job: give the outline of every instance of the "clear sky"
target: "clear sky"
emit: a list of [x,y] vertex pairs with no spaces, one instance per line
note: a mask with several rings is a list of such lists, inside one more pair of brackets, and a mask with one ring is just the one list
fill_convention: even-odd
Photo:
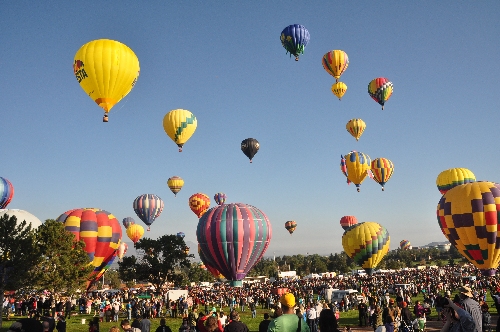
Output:
[[[229,201],[254,205],[267,214],[273,226],[273,237],[267,255],[310,253],[328,254],[342,251],[340,217],[354,214],[360,222],[372,220],[386,226],[391,236],[391,250],[404,238],[416,246],[435,241],[446,241],[439,228],[435,212],[440,196],[434,181],[442,170],[455,167],[470,168],[479,180],[500,182],[498,145],[500,50],[500,1],[386,1],[382,2],[278,1],[0,1],[0,54],[1,146],[0,175],[12,181],[16,194],[8,208],[25,209],[43,220],[56,217],[68,210],[81,207],[97,207],[113,213],[120,221],[128,215],[140,223],[132,208],[133,199],[142,194],[155,193],[165,201],[165,210],[144,236],[152,237],[184,231],[187,241],[196,243],[197,218],[187,205],[191,194],[225,192]],[[83,44],[99,38],[115,39],[129,46],[140,59],[141,74],[132,92],[110,111],[110,123],[102,123],[102,111],[82,90],[71,71],[74,55]],[[339,168],[340,156],[352,150],[363,151],[373,159],[382,156],[393,161],[396,170],[383,193],[377,183],[367,178],[358,193],[352,184],[348,186]],[[198,118],[198,128],[181,153],[163,130],[162,119],[168,111],[179,108],[189,109]],[[329,91],[334,79],[323,70],[320,59],[327,51],[341,49],[349,55],[350,64],[341,79],[349,87],[341,102]],[[287,55],[279,40],[282,29],[294,23],[305,25],[311,34],[310,42],[298,63]],[[379,76],[390,78],[395,91],[384,110],[367,95],[367,83]],[[242,139],[256,137],[262,146],[251,165],[240,149]],[[344,128],[350,118],[362,118],[368,127],[358,143]],[[180,175],[186,182],[176,199],[166,185],[168,177]],[[291,237],[283,226],[287,220],[297,220],[298,228]]]

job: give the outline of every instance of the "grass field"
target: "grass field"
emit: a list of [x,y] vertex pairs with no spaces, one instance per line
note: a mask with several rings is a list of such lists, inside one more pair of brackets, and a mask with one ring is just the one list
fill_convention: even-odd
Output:
[[[76,315],[67,321],[67,332],[88,332],[88,322],[94,317],[91,315]],[[252,319],[250,310],[247,308],[245,312],[240,312],[241,321],[246,324],[251,332],[258,332],[258,327],[263,318],[264,313],[270,313],[270,310],[257,308],[257,318]],[[341,312],[340,316],[339,324],[341,328],[348,325],[355,327],[358,325],[358,310],[351,310],[347,312]],[[175,332],[177,332],[182,322],[182,318],[173,318],[167,317],[167,325]],[[108,323],[104,322],[100,324],[100,332],[108,332],[111,327],[114,326],[120,327],[119,322],[112,322]],[[16,320],[11,319],[10,321],[3,320],[3,325],[0,332],[6,332],[11,324]],[[160,318],[151,319],[151,331],[154,332],[159,325]],[[431,315],[428,319],[433,320],[437,319],[436,311],[433,308]],[[422,301],[423,299],[422,294],[412,300],[414,304],[418,300]],[[229,307],[222,308],[227,315],[229,312]],[[494,308],[492,300],[489,304],[490,308]],[[85,319],[85,324],[82,324],[82,319]],[[16,317],[16,319],[23,318],[21,317]]]

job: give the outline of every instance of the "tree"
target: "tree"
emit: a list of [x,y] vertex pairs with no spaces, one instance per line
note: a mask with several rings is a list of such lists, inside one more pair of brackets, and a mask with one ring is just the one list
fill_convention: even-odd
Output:
[[191,263],[188,258],[194,258],[193,255],[186,254],[185,250],[186,245],[183,239],[174,235],[164,235],[155,240],[147,238],[142,239],[134,245],[139,254],[138,257],[132,256],[128,257],[124,257],[123,261],[118,263],[120,275],[123,280],[130,281],[130,277],[134,275],[134,279],[151,282],[159,290],[167,281],[172,282],[178,286],[182,284],[185,278],[185,274],[180,270],[189,268]]
[[185,273],[186,273],[187,280],[191,282],[211,282],[214,280],[214,276],[208,271],[206,269],[202,269],[199,264],[195,263],[193,263]]
[[[4,290],[17,290],[32,283],[28,272],[36,265],[39,260],[39,256],[35,248],[35,233],[31,226],[24,220],[18,223],[16,216],[9,217],[7,213],[0,217],[0,303],[4,303]],[[2,326],[3,306],[0,304],[0,326]]]
[[36,236],[36,251],[40,256],[40,260],[35,268],[31,270],[30,274],[34,285],[40,288],[47,289],[54,293],[60,291],[64,291],[72,295],[78,289],[86,288],[89,275],[94,268],[90,263],[90,259],[84,249],[86,244],[82,241],[76,242],[73,234],[65,230],[64,224],[53,220],[47,220],[44,224],[37,229]]
[[114,270],[108,269],[103,276],[103,278],[107,284],[108,284],[110,289],[119,289],[121,286],[121,281],[119,273],[117,270]]

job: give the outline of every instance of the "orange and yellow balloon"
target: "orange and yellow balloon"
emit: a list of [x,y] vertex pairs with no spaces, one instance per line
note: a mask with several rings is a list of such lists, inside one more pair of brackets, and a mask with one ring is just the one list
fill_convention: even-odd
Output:
[[390,179],[394,171],[394,167],[393,163],[389,159],[383,158],[375,158],[371,163],[371,171],[374,180],[382,186],[382,191],[385,191],[384,186],[386,182]]
[[209,209],[210,205],[210,198],[205,194],[201,193],[197,193],[192,195],[189,199],[189,206],[190,208],[197,216],[199,218]]
[[476,182],[476,178],[472,171],[468,169],[464,168],[452,168],[441,172],[436,179],[436,183],[437,187],[441,194],[445,194],[449,190],[459,185],[469,183]]
[[129,226],[126,231],[127,235],[129,238],[134,244],[141,239],[144,233],[144,229],[141,225],[137,224],[133,224]]
[[174,194],[174,196],[181,190],[184,184],[184,180],[181,177],[177,176],[172,176],[167,180],[167,184],[169,188]]
[[346,70],[349,64],[349,60],[346,52],[339,50],[332,50],[324,55],[322,59],[322,64],[324,69],[337,80],[335,81],[338,82],[340,77]]
[[361,136],[366,128],[366,123],[361,119],[350,119],[346,125],[346,130],[358,141]]
[[287,221],[286,223],[285,221],[285,226],[286,230],[290,233],[290,235],[294,232],[297,226],[297,223],[294,221]]
[[360,186],[368,174],[369,176],[371,160],[369,156],[361,152],[351,151],[351,152],[342,157],[341,160],[340,168],[342,172],[347,178],[347,183],[350,184],[351,182],[356,185],[358,193],[360,190]]
[[140,73],[139,60],[132,50],[127,46],[117,41],[106,39],[100,39],[91,41],[82,46],[76,53],[74,58],[73,69],[75,77],[86,94],[100,106],[104,111],[103,122],[108,122],[108,113],[112,108],[116,104],[130,92],[136,83]]
[[163,123],[164,130],[169,137],[176,143],[179,148],[179,152],[182,152],[182,147],[189,139],[194,133],[197,127],[197,119],[190,111],[182,109],[177,109],[171,111],[164,116]]
[[345,83],[341,82],[337,82],[333,84],[331,88],[333,94],[339,98],[340,101],[341,99],[347,90],[347,86]]

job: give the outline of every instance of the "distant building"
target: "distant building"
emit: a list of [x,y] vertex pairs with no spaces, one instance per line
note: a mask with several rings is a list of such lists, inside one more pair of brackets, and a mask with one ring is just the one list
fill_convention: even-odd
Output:
[[451,246],[451,244],[449,243],[445,244],[440,244],[436,246],[437,249],[441,251],[449,251]]

